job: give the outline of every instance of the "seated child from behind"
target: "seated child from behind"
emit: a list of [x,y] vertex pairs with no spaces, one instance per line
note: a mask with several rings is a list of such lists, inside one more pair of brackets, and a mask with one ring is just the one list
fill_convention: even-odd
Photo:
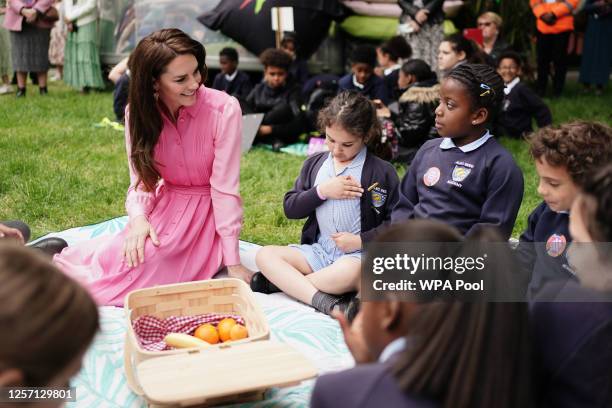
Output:
[[[84,354],[91,343],[99,327],[98,312],[96,304],[85,289],[61,272],[39,253],[35,251],[16,244],[3,241],[0,245],[0,300],[2,306],[0,310],[0,387],[40,387],[53,388],[66,387],[71,377],[79,372]],[[51,406],[61,406],[61,402]]]

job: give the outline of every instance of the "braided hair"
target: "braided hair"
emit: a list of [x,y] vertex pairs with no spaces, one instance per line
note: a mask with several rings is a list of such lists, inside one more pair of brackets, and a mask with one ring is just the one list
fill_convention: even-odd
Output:
[[503,91],[504,85],[502,78],[495,70],[488,65],[482,64],[462,64],[455,68],[448,74],[447,79],[453,79],[463,84],[466,88],[472,103],[473,111],[484,107],[488,112],[488,116],[487,121],[491,122],[497,114],[501,106],[504,95]]

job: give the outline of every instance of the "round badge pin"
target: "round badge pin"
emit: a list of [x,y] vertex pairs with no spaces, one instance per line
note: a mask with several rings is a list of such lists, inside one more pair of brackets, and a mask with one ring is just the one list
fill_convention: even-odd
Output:
[[423,182],[426,186],[430,187],[434,185],[439,181],[441,173],[440,174],[440,169],[436,167],[430,167],[426,172],[423,177]]
[[548,239],[546,243],[546,250],[549,256],[553,257],[557,257],[563,253],[566,247],[567,243],[565,235],[553,234]]

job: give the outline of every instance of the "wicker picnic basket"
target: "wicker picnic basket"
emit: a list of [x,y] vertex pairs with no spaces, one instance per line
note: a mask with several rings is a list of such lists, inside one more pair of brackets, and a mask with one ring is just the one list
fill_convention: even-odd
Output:
[[[136,394],[140,395],[152,406],[214,405],[223,403],[261,399],[266,388],[295,385],[302,381],[316,376],[317,372],[310,361],[286,344],[269,340],[270,330],[265,316],[247,284],[237,279],[216,279],[202,281],[167,285],[133,291],[125,297],[125,311],[128,322],[126,334],[124,358],[126,376],[128,385]],[[142,315],[150,315],[160,318],[197,315],[206,313],[235,314],[243,317],[249,334],[248,338],[203,348],[192,348],[163,351],[147,351],[140,346],[132,326],[133,321]]]

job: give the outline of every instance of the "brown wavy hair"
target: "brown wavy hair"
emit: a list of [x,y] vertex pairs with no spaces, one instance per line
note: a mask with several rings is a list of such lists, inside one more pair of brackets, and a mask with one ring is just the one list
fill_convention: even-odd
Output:
[[551,166],[557,167],[564,166],[571,178],[579,187],[583,187],[588,178],[596,169],[612,160],[612,128],[602,123],[582,121],[575,121],[555,127],[545,127],[535,132],[528,140],[530,144],[530,152],[534,159],[544,158]]
[[13,243],[1,242],[0,247],[0,289],[0,334],[0,371],[8,369],[18,369],[23,373],[25,386],[40,387],[45,386],[74,361],[91,343],[99,327],[98,309],[94,301],[87,291],[76,282],[58,270],[50,261],[34,250]]
[[168,64],[177,56],[191,54],[196,58],[203,84],[207,76],[207,68],[205,64],[206,53],[202,44],[191,38],[179,29],[162,29],[151,34],[140,41],[128,60],[128,66],[130,73],[128,120],[131,142],[131,159],[134,169],[138,176],[137,186],[141,181],[146,191],[152,191],[161,177],[153,157],[154,149],[158,141],[163,125],[160,109],[168,109],[156,100],[154,86],[155,82],[164,72]]

